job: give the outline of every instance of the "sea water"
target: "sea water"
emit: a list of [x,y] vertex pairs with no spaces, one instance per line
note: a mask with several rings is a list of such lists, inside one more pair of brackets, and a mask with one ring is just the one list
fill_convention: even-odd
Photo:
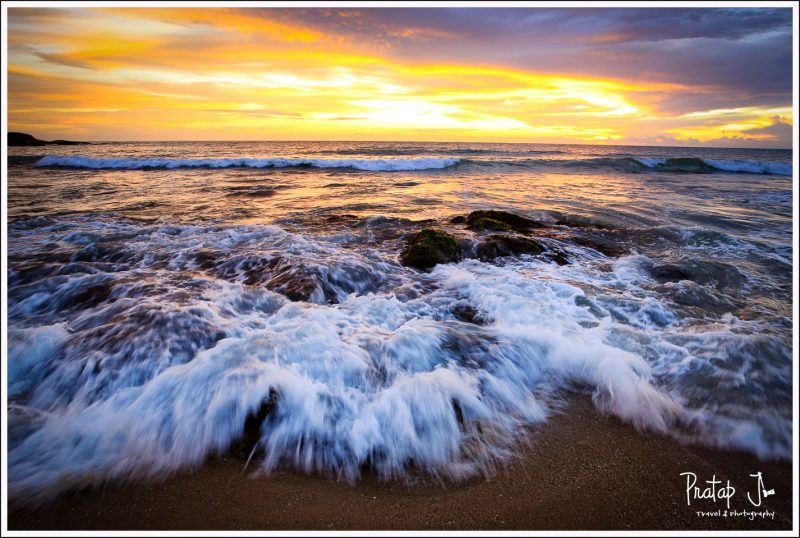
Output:
[[[201,464],[246,439],[251,470],[291,469],[355,481],[366,471],[391,480],[427,476],[447,482],[492,475],[550,415],[568,410],[569,399],[586,393],[601,413],[626,421],[644,433],[669,436],[685,443],[751,452],[764,459],[792,458],[792,156],[790,151],[555,145],[316,142],[168,142],[8,148],[8,384],[9,486],[12,497],[41,503],[70,488],[116,480],[153,478]],[[470,254],[495,231],[473,231],[451,218],[489,209],[509,211],[541,223],[529,236],[563,257],[525,255],[483,259]],[[408,238],[426,226],[444,229],[458,238],[465,259],[424,271],[402,266],[398,256]]]

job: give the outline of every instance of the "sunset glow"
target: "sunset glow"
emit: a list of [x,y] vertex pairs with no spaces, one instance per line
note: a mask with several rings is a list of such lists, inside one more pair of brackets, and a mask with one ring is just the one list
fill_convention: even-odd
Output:
[[[770,16],[751,17],[745,9],[725,16],[747,18],[738,35],[728,35],[711,23],[702,27],[707,35],[651,35],[647,22],[597,10],[531,10],[525,27],[511,10],[403,10],[402,18],[389,9],[68,9],[9,9],[9,130],[28,132],[43,138],[76,138],[90,140],[397,140],[603,143],[790,147],[792,116],[790,77],[771,77],[769,87],[757,81],[770,69],[791,74],[791,18],[789,10],[760,10]],[[762,58],[756,65],[736,66],[736,58]],[[676,70],[664,69],[664,58],[673,58]],[[563,25],[562,40],[548,43]],[[582,20],[604,30],[586,30]]]

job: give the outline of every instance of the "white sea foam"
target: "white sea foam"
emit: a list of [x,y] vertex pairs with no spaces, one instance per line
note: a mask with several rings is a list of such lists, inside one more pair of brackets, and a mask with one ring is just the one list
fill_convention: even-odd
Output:
[[[338,243],[289,233],[275,226],[142,226],[94,221],[74,231],[57,226],[39,238],[43,245],[90,245],[103,237],[124,238],[131,271],[142,271],[134,282],[123,268],[114,299],[71,318],[74,333],[50,321],[38,328],[10,328],[13,394],[31,393],[16,403],[9,420],[15,433],[9,448],[9,487],[16,498],[39,502],[66,488],[117,479],[154,477],[202,463],[210,454],[225,452],[242,434],[246,418],[274,394],[275,405],[261,426],[253,467],[267,472],[286,467],[356,480],[366,465],[381,477],[407,477],[412,466],[438,478],[456,480],[493,473],[511,454],[528,426],[543,422],[565,390],[584,387],[600,411],[645,429],[708,445],[741,447],[763,456],[787,457],[792,442],[780,411],[720,405],[717,385],[726,387],[725,398],[749,381],[726,362],[751,370],[766,356],[780,355],[781,348],[772,337],[738,333],[731,319],[704,332],[683,331],[673,304],[649,293],[646,256],[621,257],[609,272],[579,262],[564,267],[525,258],[500,266],[474,261],[439,266],[423,277],[372,251],[354,252]],[[337,303],[293,302],[263,286],[243,284],[253,264],[266,273],[273,255],[307,270]],[[18,292],[9,308],[16,318],[47,319],[47,309],[75,302],[74,293],[110,277],[101,271],[81,278],[56,277],[39,292],[32,287]],[[197,271],[196,252],[210,247],[226,252],[211,274]],[[453,311],[466,303],[485,324],[459,322]],[[148,295],[139,283],[158,273],[158,287]],[[42,245],[17,241],[18,248],[40,250]],[[581,287],[607,291],[588,297]],[[415,291],[404,296],[404,284]]]
[[664,165],[668,159],[662,158],[654,158],[638,157],[634,157],[633,160],[644,166],[651,168],[655,168]]
[[[574,302],[582,292],[572,286],[528,279],[514,271],[477,262],[465,262],[457,266],[439,266],[431,275],[442,287],[426,297],[402,303],[392,295],[352,295],[339,306],[287,303],[253,323],[244,318],[230,337],[199,353],[189,362],[155,370],[144,384],[123,383],[105,398],[92,400],[79,392],[68,406],[47,416],[39,429],[10,451],[12,489],[37,496],[75,484],[131,476],[153,476],[200,463],[208,454],[223,451],[241,434],[245,418],[274,390],[278,396],[275,410],[262,428],[263,469],[269,471],[286,465],[300,470],[332,472],[344,479],[355,480],[366,462],[381,476],[403,476],[410,462],[436,476],[456,480],[492,471],[519,438],[520,427],[543,421],[547,414],[547,393],[566,382],[590,385],[598,408],[643,428],[667,432],[680,407],[650,383],[648,366],[639,356],[604,344],[605,326],[586,330],[577,321],[595,318]],[[494,322],[485,327],[431,319],[432,308],[441,309],[466,299]],[[230,309],[243,289],[223,286],[202,301],[211,316],[239,317]],[[39,377],[37,391],[57,393],[48,383],[64,383],[63,376]],[[75,382],[89,383],[91,364],[86,365]],[[50,362],[49,366],[77,373],[68,362]],[[141,369],[107,374],[142,375]],[[141,338],[157,338],[143,331]]]
[[8,382],[9,395],[13,396],[30,388],[30,371],[53,359],[53,357],[69,338],[69,334],[64,323],[57,324],[30,328],[14,329],[9,329]]
[[725,160],[705,159],[703,160],[710,166],[724,171],[763,174],[769,174],[787,176],[792,176],[792,162],[745,160]]
[[280,168],[306,166],[321,168],[349,168],[366,171],[407,171],[445,168],[454,166],[461,161],[457,158],[437,158],[433,157],[400,159],[356,159],[282,158],[187,159],[133,158],[96,158],[84,156],[45,156],[37,162],[36,166],[50,166],[93,169],[118,169],[135,170],[151,168],[173,169],[182,168],[230,168],[235,167],[258,168]]

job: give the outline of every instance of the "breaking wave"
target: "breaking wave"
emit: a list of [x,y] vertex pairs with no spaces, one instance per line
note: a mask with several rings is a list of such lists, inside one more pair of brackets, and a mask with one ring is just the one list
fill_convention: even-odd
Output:
[[792,172],[792,162],[747,160],[723,160],[694,158],[649,158],[637,157],[630,159],[648,168],[658,170],[675,172],[706,173],[714,171],[791,176]]
[[[300,167],[349,169],[365,171],[408,171],[446,169],[461,164],[467,164],[482,167],[509,166],[539,168],[545,166],[573,168],[607,168],[633,173],[649,170],[659,172],[688,173],[703,173],[726,172],[792,176],[792,162],[777,161],[700,159],[696,157],[684,158],[651,158],[645,157],[562,159],[530,158],[503,159],[503,152],[494,152],[500,159],[467,159],[456,157],[334,159],[322,158],[215,158],[193,159],[134,158],[97,158],[85,156],[45,156],[34,163],[36,167],[53,167],[87,169],[143,170],[152,169],[209,168],[296,168]],[[463,154],[489,154],[483,150],[458,150],[452,152]]]
[[188,159],[134,158],[96,158],[84,156],[46,156],[35,164],[39,167],[51,167],[97,169],[115,169],[132,170],[155,169],[204,168],[277,168],[300,167],[329,168],[348,168],[365,171],[406,171],[447,168],[458,164],[460,160],[456,158],[367,159],[325,159],[285,158]]
[[[492,475],[524,438],[526,427],[544,422],[569,390],[591,394],[596,407],[637,427],[704,444],[749,450],[765,457],[789,457],[791,440],[785,415],[760,402],[760,414],[736,398],[721,408],[719,398],[756,391],[791,373],[790,353],[774,337],[728,322],[701,333],[680,330],[678,306],[646,289],[672,286],[688,295],[740,285],[735,268],[689,261],[680,266],[655,268],[641,256],[622,257],[605,273],[524,259],[498,266],[473,260],[436,267],[427,277],[398,265],[394,255],[370,248],[354,251],[335,238],[314,238],[272,226],[186,226],[62,221],[30,230],[18,222],[12,229],[16,257],[51,246],[42,264],[13,270],[9,276],[9,489],[19,498],[42,503],[63,490],[119,479],[151,478],[201,464],[208,456],[227,452],[255,423],[254,444],[248,448],[253,464],[265,472],[286,468],[356,480],[366,468],[384,478],[410,478],[417,470],[445,481]],[[562,281],[566,274],[572,281],[621,291],[589,296],[577,285]],[[766,363],[758,377],[743,380],[737,369]]]

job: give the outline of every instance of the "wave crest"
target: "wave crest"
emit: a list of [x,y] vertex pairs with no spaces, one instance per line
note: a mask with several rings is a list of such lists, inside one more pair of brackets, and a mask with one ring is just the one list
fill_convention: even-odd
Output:
[[91,169],[114,169],[131,170],[154,169],[203,168],[277,168],[300,167],[329,168],[348,168],[365,171],[408,171],[446,168],[457,165],[461,160],[457,158],[435,158],[383,159],[325,159],[285,158],[188,159],[134,158],[96,158],[85,156],[45,156],[34,165],[38,167],[57,167]]

